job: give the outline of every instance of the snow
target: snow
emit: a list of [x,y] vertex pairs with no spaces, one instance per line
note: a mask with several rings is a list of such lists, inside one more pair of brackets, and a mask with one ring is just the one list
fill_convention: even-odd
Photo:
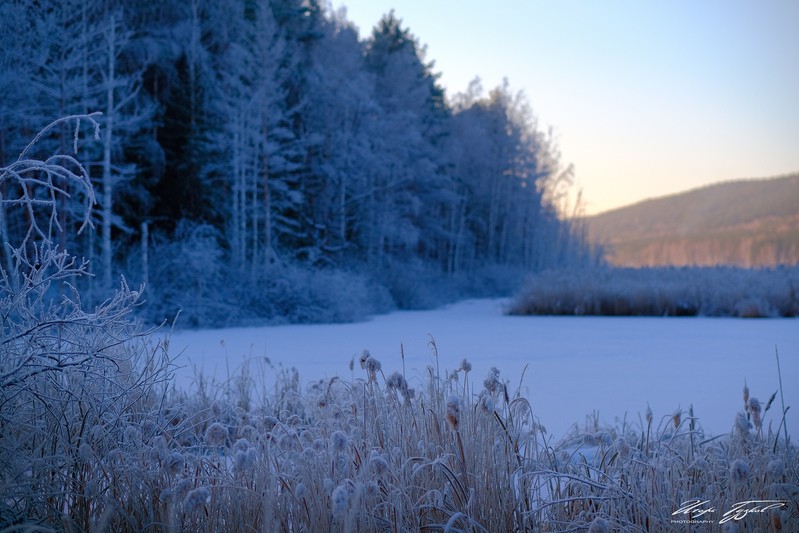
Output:
[[[752,395],[765,403],[779,387],[775,347],[779,350],[786,406],[792,406],[787,416],[789,433],[799,429],[799,321],[793,319],[762,319],[706,318],[505,316],[501,312],[506,300],[466,300],[438,310],[396,312],[359,323],[331,325],[295,325],[174,332],[170,342],[171,354],[180,353],[177,386],[190,388],[198,371],[219,382],[234,374],[247,359],[272,362],[271,378],[279,367],[298,369],[302,383],[338,376],[348,380],[366,377],[356,359],[365,348],[381,361],[384,374],[404,370],[400,346],[405,354],[404,367],[411,386],[419,386],[426,377],[428,365],[437,365],[429,339],[436,339],[441,375],[458,368],[464,357],[474,366],[469,378],[478,393],[491,366],[498,368],[512,395],[520,385],[540,421],[555,438],[563,437],[576,423],[582,430],[589,415],[597,411],[601,424],[613,424],[623,418],[638,427],[648,404],[659,424],[681,408],[685,417],[691,404],[706,434],[715,435],[731,431],[736,413],[743,410],[742,389],[746,381]],[[780,395],[766,416],[764,426],[779,426]],[[355,369],[350,372],[349,363],[355,357]]]

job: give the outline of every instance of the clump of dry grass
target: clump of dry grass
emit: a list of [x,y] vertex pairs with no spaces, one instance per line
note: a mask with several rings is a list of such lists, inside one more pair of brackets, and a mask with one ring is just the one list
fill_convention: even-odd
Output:
[[[67,505],[36,517],[39,524],[56,530],[173,531],[580,531],[691,531],[697,520],[711,520],[706,531],[721,531],[730,524],[748,532],[781,526],[785,532],[799,523],[799,454],[771,425],[774,408],[746,394],[745,410],[731,417],[732,433],[711,438],[703,433],[692,410],[657,415],[648,410],[641,422],[603,429],[596,422],[557,441],[541,427],[531,405],[493,368],[485,379],[475,379],[467,360],[454,370],[439,370],[435,342],[431,342],[435,364],[428,368],[426,379],[413,383],[400,371],[384,372],[382,363],[366,351],[361,358],[364,367],[349,380],[337,378],[312,382],[303,388],[295,371],[275,369],[253,360],[226,383],[216,384],[199,379],[193,391],[171,391],[163,401],[123,427],[114,446],[78,449],[87,480],[80,490],[89,503],[82,522],[70,515],[77,509]],[[776,500],[781,505],[720,524],[736,503],[749,500]],[[252,370],[278,373],[276,387],[266,390]],[[695,505],[689,513],[680,508]]]

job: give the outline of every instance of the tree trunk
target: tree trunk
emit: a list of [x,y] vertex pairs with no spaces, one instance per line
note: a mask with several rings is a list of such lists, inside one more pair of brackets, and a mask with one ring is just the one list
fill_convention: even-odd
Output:
[[[13,272],[13,259],[9,249],[6,243],[10,242],[10,238],[8,231],[6,208],[4,201],[4,196],[6,189],[5,183],[0,180],[0,246],[2,249],[0,253],[5,258],[5,267],[8,273]],[[0,161],[4,161],[5,157],[4,134],[0,130]]]
[[108,73],[106,95],[107,105],[103,164],[102,229],[102,249],[103,281],[104,289],[111,288],[112,270],[112,253],[111,230],[113,202],[113,190],[111,160],[111,156],[114,122],[115,50],[116,41],[115,30],[115,19],[113,14],[110,18],[110,27],[107,39],[108,45]]
[[142,282],[146,288],[149,284],[149,231],[147,222],[142,222],[141,224],[142,268]]
[[268,268],[273,257],[272,242],[271,198],[269,179],[269,165],[268,154],[266,153],[267,141],[267,131],[266,120],[264,120],[264,132],[263,130],[264,143],[262,155],[262,167],[263,193],[264,229],[264,270]]

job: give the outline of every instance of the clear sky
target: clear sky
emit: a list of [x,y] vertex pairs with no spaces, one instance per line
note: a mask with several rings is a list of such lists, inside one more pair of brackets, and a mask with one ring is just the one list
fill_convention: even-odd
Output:
[[507,77],[512,89],[525,91],[542,128],[554,127],[564,162],[575,164],[576,186],[582,190],[587,214],[724,180],[773,176],[799,170],[799,0],[395,0],[331,0],[334,8],[346,6],[348,17],[366,38],[380,17],[392,9],[427,49],[426,60],[433,60],[449,96],[466,89],[468,82],[479,75],[488,91]]

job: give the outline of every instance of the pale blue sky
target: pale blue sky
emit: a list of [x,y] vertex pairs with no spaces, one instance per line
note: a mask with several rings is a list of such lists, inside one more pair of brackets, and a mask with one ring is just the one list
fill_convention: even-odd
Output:
[[799,170],[799,0],[549,0],[332,0],[333,7],[347,6],[347,18],[360,28],[361,36],[366,37],[380,17],[392,8],[427,49],[427,60],[433,60],[449,96],[465,89],[472,78],[480,76],[487,91],[507,77],[513,89],[525,91],[542,128],[555,127],[564,161],[575,165],[577,186],[582,189],[587,212],[594,213],[650,197],[681,191],[721,180],[778,175]]

